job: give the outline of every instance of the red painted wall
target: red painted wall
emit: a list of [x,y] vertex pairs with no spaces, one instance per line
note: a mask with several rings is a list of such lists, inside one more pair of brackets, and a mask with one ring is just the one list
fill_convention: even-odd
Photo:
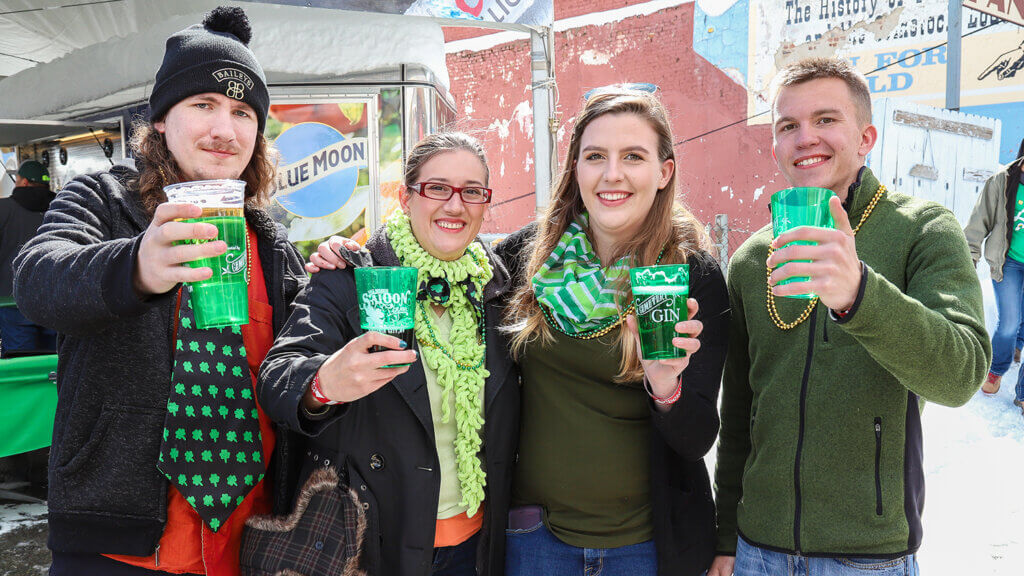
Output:
[[[693,3],[611,23],[571,29],[556,34],[555,49],[560,121],[559,158],[562,162],[570,127],[582,104],[582,94],[593,87],[626,81],[655,83],[672,116],[675,138],[678,142],[746,117],[746,91],[692,50]],[[484,225],[484,232],[512,232],[531,220],[535,215],[532,107],[529,42],[525,39],[474,52],[466,51],[449,54],[447,61],[461,128],[477,132],[488,148],[496,202],[490,220]],[[784,186],[770,153],[771,134],[767,125],[749,126],[743,123],[676,147],[681,197],[702,222],[713,222],[715,214],[729,214],[730,252],[755,230],[768,223],[768,196]],[[556,21],[590,12],[602,12],[631,4],[620,0],[570,1],[554,3]],[[454,28],[445,30],[449,41],[491,33],[474,29]]]

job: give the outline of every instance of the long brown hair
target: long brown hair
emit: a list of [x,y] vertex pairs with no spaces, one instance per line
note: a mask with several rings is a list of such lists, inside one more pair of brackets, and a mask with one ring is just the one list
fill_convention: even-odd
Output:
[[[137,189],[144,207],[148,215],[152,216],[158,205],[167,199],[162,187],[187,180],[167,147],[165,138],[148,120],[135,121],[130,146],[139,166],[139,175],[133,186]],[[260,208],[267,205],[275,184],[277,160],[277,153],[261,133],[257,133],[252,157],[239,178],[246,182],[246,206]]]
[[[603,91],[589,98],[577,118],[571,137],[565,162],[548,207],[543,214],[538,215],[539,227],[537,235],[531,244],[526,279],[513,296],[506,318],[508,331],[512,334],[513,355],[518,359],[529,342],[540,337],[545,344],[553,341],[553,335],[546,323],[530,281],[557,245],[561,236],[572,222],[586,211],[574,167],[579,158],[582,135],[591,122],[605,114],[633,114],[647,121],[658,137],[658,158],[661,163],[675,159],[672,133],[667,111],[662,103],[651,94],[634,90],[618,89]],[[709,241],[703,227],[686,207],[676,200],[676,168],[664,187],[659,190],[638,235],[616,246],[609,263],[628,255],[633,265],[653,265],[664,248],[661,264],[683,263],[698,250],[707,248]],[[640,380],[643,375],[635,340],[625,329],[620,329],[618,339],[622,352],[620,371],[615,380],[621,382]],[[617,303],[621,312],[627,305],[631,295],[628,275],[617,284]]]

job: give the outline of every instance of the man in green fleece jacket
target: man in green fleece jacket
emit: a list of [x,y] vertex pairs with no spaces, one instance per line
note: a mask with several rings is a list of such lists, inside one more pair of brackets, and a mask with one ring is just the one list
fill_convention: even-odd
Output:
[[[984,324],[981,290],[962,231],[954,215],[941,206],[886,189],[863,163],[877,139],[866,80],[841,59],[810,59],[781,71],[773,102],[773,155],[790,185],[824,187],[838,194],[829,204],[837,229],[799,228],[773,239],[770,225],[755,233],[734,254],[727,277],[732,309],[730,344],[724,377],[716,482],[719,519],[717,551],[709,576],[917,574],[916,551],[920,544],[924,486],[920,413],[923,400],[950,406],[964,405],[982,384],[992,355]],[[779,286],[778,282],[790,276],[807,276],[811,280]],[[819,295],[814,301],[783,297],[809,292]],[[815,241],[817,246],[783,246],[795,240]]]

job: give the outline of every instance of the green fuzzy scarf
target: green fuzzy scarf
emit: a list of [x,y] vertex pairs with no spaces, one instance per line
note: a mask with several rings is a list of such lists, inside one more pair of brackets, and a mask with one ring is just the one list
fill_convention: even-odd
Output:
[[485,348],[474,308],[460,283],[469,278],[476,289],[476,294],[482,299],[484,285],[494,276],[485,249],[476,242],[471,243],[462,257],[453,261],[443,261],[429,254],[418,242],[413,234],[408,216],[402,210],[397,210],[386,220],[386,231],[391,245],[402,265],[418,268],[418,285],[423,287],[430,278],[445,278],[451,286],[451,296],[446,306],[453,322],[448,343],[439,343],[447,349],[437,348],[429,315],[424,313],[426,304],[417,305],[415,320],[415,333],[420,346],[420,352],[428,367],[434,371],[443,396],[441,421],[447,423],[451,415],[448,399],[454,394],[457,429],[455,452],[463,506],[468,506],[467,515],[474,516],[485,497],[486,476],[479,458],[481,443],[480,430],[483,424],[481,391],[489,374],[483,361]]

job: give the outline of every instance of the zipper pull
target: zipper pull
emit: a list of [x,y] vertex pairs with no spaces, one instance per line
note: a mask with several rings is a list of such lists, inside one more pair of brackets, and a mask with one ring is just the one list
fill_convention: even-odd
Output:
[[159,567],[160,563],[159,562],[159,555],[160,545],[158,544],[155,551],[154,556],[154,563],[155,567]]

